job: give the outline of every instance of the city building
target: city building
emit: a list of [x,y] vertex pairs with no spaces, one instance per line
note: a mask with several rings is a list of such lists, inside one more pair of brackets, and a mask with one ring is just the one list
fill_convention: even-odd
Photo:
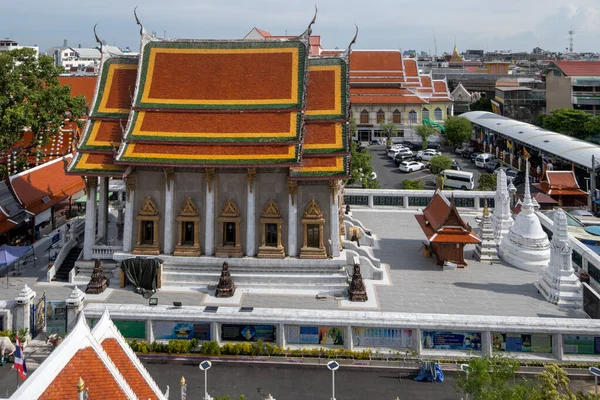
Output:
[[441,126],[449,115],[453,115],[453,102],[445,79],[435,80],[429,75],[420,74],[416,59],[403,57],[399,50],[353,50],[350,56],[350,94],[352,106],[352,112],[357,124],[357,132],[353,139],[361,141],[370,141],[383,137],[381,125],[387,123],[396,124],[399,136],[415,142],[421,141],[414,132],[415,127],[421,124],[426,120],[431,121]]
[[140,56],[115,55],[102,48],[103,55],[97,87],[87,123],[69,173],[86,176],[88,201],[93,202],[99,187],[101,205],[97,213],[92,202],[87,208],[84,259],[90,261],[96,241],[94,226],[97,220],[100,240],[105,241],[108,177],[125,178],[127,189],[122,249],[116,257],[130,257],[135,254],[159,255],[167,261],[169,255],[188,256],[192,262],[203,263],[196,257],[254,257],[257,264],[264,258],[326,259],[340,255],[340,180],[349,176],[347,125],[349,104],[347,83],[349,49],[341,54],[308,58],[310,28],[300,36],[275,40],[163,40],[142,32]]
[[594,114],[600,114],[600,61],[553,61],[549,65],[545,73],[546,85],[546,94],[547,108],[548,112],[558,109],[565,108],[571,108],[585,111]]
[[535,89],[524,86],[496,86],[496,94],[492,102],[494,110],[497,110],[499,115],[505,116],[520,121],[530,123],[534,123],[538,115],[545,113],[546,107],[546,91],[543,89]]
[[[274,35],[264,30],[255,27],[242,39],[247,40],[272,40],[274,41],[282,39],[292,39],[296,36],[278,35]],[[309,56],[316,56],[320,55],[322,51],[321,42],[321,37],[318,35],[310,35],[309,40]]]
[[3,51],[7,51],[24,48],[29,48],[34,50],[36,54],[36,58],[39,54],[39,48],[37,45],[33,46],[23,46],[18,44],[18,42],[7,38],[3,39],[0,39],[0,52]]

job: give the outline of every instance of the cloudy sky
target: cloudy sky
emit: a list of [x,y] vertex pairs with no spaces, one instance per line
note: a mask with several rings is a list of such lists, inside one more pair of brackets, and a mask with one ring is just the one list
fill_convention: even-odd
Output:
[[[537,46],[554,51],[564,51],[568,44],[568,30],[575,29],[574,50],[600,52],[600,0],[506,0],[502,1],[478,0],[367,0],[318,0],[319,14],[313,33],[321,35],[324,48],[346,47],[354,33],[354,23],[359,24],[360,32],[356,48],[398,48],[434,52],[434,31],[437,42],[437,53],[452,52],[454,37],[460,50],[470,49],[530,51]],[[139,48],[139,32],[132,13],[135,6],[139,4],[138,15],[148,31],[171,38],[241,38],[255,26],[277,35],[301,33],[312,18],[315,2],[303,0],[80,0],[6,0],[0,13],[0,37],[9,37],[24,45],[40,45],[41,52],[68,39],[69,46],[94,46],[92,27],[97,22],[99,38],[122,47]]]

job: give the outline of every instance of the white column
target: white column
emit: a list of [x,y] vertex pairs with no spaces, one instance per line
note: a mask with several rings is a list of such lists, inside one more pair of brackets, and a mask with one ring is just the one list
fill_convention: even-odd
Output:
[[289,257],[298,257],[297,242],[297,197],[295,193],[293,193],[288,196],[288,244],[287,249]]
[[174,250],[174,242],[173,238],[174,234],[174,209],[175,179],[170,173],[166,173],[165,186],[165,199],[164,222],[164,239],[163,250],[164,254],[172,254]]
[[254,187],[255,185],[253,180],[249,180],[247,187],[247,210],[246,225],[247,229],[246,234],[246,256],[252,257],[256,256],[256,248],[255,211],[255,191]]
[[482,334],[481,342],[482,346],[482,352],[483,356],[487,357],[491,357],[493,352],[493,344],[492,335],[491,331],[483,331]]
[[220,324],[216,322],[211,322],[210,325],[210,339],[211,341],[215,341],[220,344]]
[[151,319],[147,319],[145,324],[146,326],[146,341],[147,339],[148,343],[151,343],[155,341],[155,338],[153,326],[153,322]]
[[106,244],[107,233],[108,215],[108,190],[109,178],[105,177],[99,177],[99,193],[98,220],[98,235],[102,240],[103,243]]
[[67,332],[70,332],[75,325],[76,324],[79,313],[84,307],[85,293],[80,290],[76,285],[69,297],[66,299],[67,315]]
[[206,199],[205,227],[205,242],[204,249],[205,255],[210,256],[214,255],[214,212],[215,202],[214,195],[215,185],[211,182],[212,183],[207,182]]
[[337,191],[331,196],[330,207],[330,222],[331,256],[334,257],[338,257],[340,254],[339,224],[339,218],[338,197]]
[[423,349],[423,333],[421,329],[417,328],[416,328],[412,330],[412,338],[413,350],[417,352],[417,355],[421,353]]
[[277,331],[276,338],[277,346],[281,348],[285,348],[286,346],[285,333],[285,324],[281,323],[277,325]]
[[563,339],[562,334],[558,333],[559,334],[553,334],[552,337],[552,351],[554,356],[557,360],[561,361],[563,360],[564,350]]
[[17,331],[25,328],[30,329],[30,323],[31,303],[36,296],[36,293],[33,291],[25,284],[15,299],[16,303],[14,319],[14,327]]
[[136,210],[134,209],[135,205],[135,186],[134,177],[131,175],[126,178],[127,196],[126,194],[125,211],[124,221],[123,236],[123,252],[131,252],[133,249],[133,237],[135,216]]
[[350,350],[354,350],[353,335],[352,326],[346,326],[344,332],[344,345],[345,349]]
[[88,177],[87,184],[86,216],[84,240],[84,260],[91,260],[92,256],[92,249],[95,244],[96,234],[97,206],[96,208],[97,186],[97,177]]

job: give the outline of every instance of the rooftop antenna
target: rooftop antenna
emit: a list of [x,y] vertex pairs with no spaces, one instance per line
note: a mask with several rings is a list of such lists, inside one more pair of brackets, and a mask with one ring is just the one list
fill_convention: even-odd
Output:
[[568,31],[569,37],[569,52],[573,53],[573,37],[575,33],[575,32],[572,28]]
[[437,43],[435,33],[435,31],[433,31],[434,47],[435,48],[434,53],[434,60],[438,59],[437,58]]

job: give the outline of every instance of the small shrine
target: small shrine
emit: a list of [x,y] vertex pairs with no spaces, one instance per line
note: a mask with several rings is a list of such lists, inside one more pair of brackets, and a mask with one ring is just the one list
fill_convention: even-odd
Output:
[[550,244],[547,234],[543,229],[539,220],[536,214],[530,191],[529,176],[529,163],[527,159],[526,166],[526,171],[524,196],[521,206],[521,210],[517,216],[507,235],[503,236],[499,248],[499,255],[504,261],[517,268],[529,271],[541,272],[543,268],[547,266],[550,259]]
[[108,279],[104,276],[100,259],[96,259],[90,282],[87,285],[85,293],[88,294],[99,294],[103,293],[108,286]]
[[364,302],[368,300],[365,285],[364,285],[360,269],[360,264],[355,262],[353,269],[353,274],[351,282],[348,293],[350,302]]
[[544,269],[540,278],[534,284],[547,301],[551,302],[560,306],[575,308],[581,308],[583,303],[583,298],[582,285],[579,279],[575,274],[572,264],[572,248],[569,241],[567,216],[562,209],[558,209],[554,214],[553,222],[554,220],[553,235],[550,247],[550,261],[548,266]]
[[497,246],[494,237],[494,233],[492,227],[491,218],[486,200],[483,215],[479,224],[479,234],[481,239],[481,243],[476,244],[474,255],[475,259],[481,262],[493,262],[500,261],[497,252]]
[[435,257],[438,265],[444,265],[445,262],[455,263],[459,267],[465,267],[467,264],[464,258],[464,247],[468,244],[477,244],[481,243],[481,239],[465,221],[460,216],[454,203],[454,198],[451,203],[438,189],[429,204],[423,211],[423,213],[415,216],[428,240],[429,241],[428,248]]
[[575,206],[573,207],[587,206],[588,194],[580,188],[574,173],[573,171],[553,171],[546,171],[540,183],[533,185],[538,189],[556,201],[562,206]]
[[223,262],[222,271],[216,290],[216,297],[221,298],[226,298],[231,297],[234,295],[236,288],[234,283],[230,275],[227,262]]

